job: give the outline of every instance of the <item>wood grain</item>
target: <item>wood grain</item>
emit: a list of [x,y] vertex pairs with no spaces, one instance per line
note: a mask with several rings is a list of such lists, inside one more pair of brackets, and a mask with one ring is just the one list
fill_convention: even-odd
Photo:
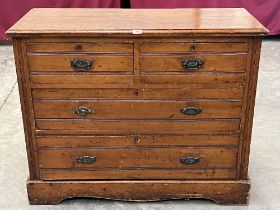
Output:
[[133,54],[133,44],[123,43],[109,43],[95,42],[97,43],[91,42],[85,42],[81,41],[83,42],[63,42],[55,43],[57,42],[41,43],[32,42],[27,44],[27,52],[30,53],[119,53]]
[[30,35],[26,40],[26,44],[41,43],[99,43],[119,43],[134,44],[138,40],[140,44],[149,43],[156,43],[160,44],[169,43],[192,43],[196,44],[203,43],[214,43],[212,44],[221,43],[226,43],[230,44],[247,42],[250,45],[249,43],[252,37],[244,37],[236,36],[232,37],[226,36],[218,36],[220,37],[214,36],[215,37],[209,36],[210,37],[204,36],[192,36],[194,35],[189,36],[179,37],[165,36],[161,36],[145,37],[141,38],[133,36],[126,37],[112,37],[112,38],[96,36],[80,36],[78,37],[73,35],[69,37],[61,36],[60,37],[54,36],[47,36],[43,37],[39,36],[34,36]]
[[34,141],[33,135],[34,121],[31,113],[33,110],[31,109],[32,105],[31,97],[30,96],[31,92],[27,84],[29,84],[28,78],[25,72],[27,71],[26,66],[26,60],[24,55],[24,51],[23,47],[24,47],[22,39],[13,39],[14,59],[15,57],[16,71],[17,77],[18,87],[20,98],[22,117],[25,136],[26,149],[27,153],[28,164],[29,172],[29,177],[32,181],[38,178],[38,169],[37,160],[36,145]]
[[209,73],[193,72],[187,72],[189,73],[179,74],[167,74],[157,73],[159,74],[152,73],[142,74],[141,77],[141,82],[149,84],[199,84],[218,83],[216,84],[223,83],[243,83],[245,78],[244,77],[243,73],[217,73],[213,72]]
[[133,61],[132,56],[115,56],[101,55],[103,56],[97,55],[86,55],[80,54],[72,55],[58,54],[60,55],[40,54],[29,54],[28,59],[29,67],[31,72],[39,72],[43,71],[48,72],[77,72],[71,65],[71,60],[86,60],[94,62],[92,68],[85,72],[107,71],[111,71],[116,72],[116,71],[123,72],[128,71],[133,72]]
[[[156,200],[202,198],[211,199],[220,204],[247,204],[250,185],[248,178],[248,168],[253,116],[261,42],[260,36],[267,34],[267,30],[244,9],[172,9],[155,10],[83,9],[33,9],[7,32],[14,40],[14,48],[30,174],[27,187],[30,204],[56,204],[64,199],[74,197],[90,197],[129,200]],[[72,59],[92,60],[94,64],[92,69],[88,72],[75,71],[71,66]],[[180,62],[187,59],[202,59],[204,63],[203,67],[195,71],[185,71]],[[87,117],[79,117],[72,112],[75,106],[87,106],[95,108],[95,114]],[[202,114],[194,116],[185,116],[180,113],[180,109],[185,106],[199,106],[203,108]],[[186,166],[179,161],[181,156],[200,156],[200,162]],[[90,155],[98,157],[95,163],[83,164],[77,162],[77,156]],[[133,34],[134,29],[140,30],[141,34]]]
[[57,180],[94,180],[92,179],[98,180],[103,179],[110,180],[114,180],[117,176],[119,179],[126,180],[148,179],[150,180],[163,179],[168,179],[175,180],[173,179],[190,180],[194,180],[229,179],[236,179],[236,169],[218,168],[209,169],[203,168],[205,169],[179,169],[175,170],[165,169],[125,169],[117,170],[115,169],[97,170],[94,169],[90,170],[77,169],[73,170],[65,169],[40,169],[40,179],[45,180]]
[[48,135],[40,136],[36,136],[36,144],[38,148],[62,148],[64,147],[69,148],[73,147],[86,148],[111,147],[149,147],[162,146],[160,147],[179,146],[224,146],[233,147],[238,145],[239,137],[238,135],[146,135],[136,134],[134,135],[111,135],[81,136],[74,136],[64,135],[54,136]]
[[[141,71],[144,72],[182,72],[187,74],[189,72],[209,72],[207,71],[214,72],[244,72],[246,65],[246,54],[242,55],[209,55],[196,54],[192,55],[170,55],[166,56],[160,55],[161,56],[155,55],[141,56],[140,60],[141,64]],[[181,62],[185,60],[190,60],[193,59],[199,59],[204,62],[203,66],[197,70],[190,70],[186,69],[182,66]]]
[[65,181],[43,181],[27,181],[27,190],[30,204],[58,204],[64,199],[82,196],[85,197],[102,198],[131,201],[154,201],[176,199],[205,198],[213,201],[219,204],[248,204],[250,184],[249,180],[233,180],[211,181],[207,180],[203,181],[164,180],[152,181],[143,180],[143,181]]
[[[55,149],[44,149],[38,151],[39,157],[39,165],[40,169],[68,169],[85,168],[83,169],[92,168],[97,169],[116,168],[120,170],[122,169],[161,168],[178,169],[201,168],[199,169],[216,167],[223,168],[233,168],[236,166],[237,148],[205,147],[201,148],[191,147],[180,147],[158,148],[148,148],[142,147],[140,148],[107,148],[89,149],[85,148],[81,149],[77,148]],[[182,164],[180,161],[180,157],[191,156],[199,157],[200,161],[195,164]],[[89,156],[96,157],[96,162],[87,164],[77,162],[77,157],[81,157],[83,156]],[[115,179],[119,179],[121,177],[114,177]],[[142,179],[147,178],[142,176]],[[160,180],[160,177],[156,178]]]
[[55,35],[65,36],[69,35],[74,36],[91,36],[95,35],[99,36],[106,35],[133,36],[132,32],[133,28],[143,30],[143,34],[134,36],[161,35],[182,35],[203,34],[209,36],[212,34],[228,36],[242,36],[263,35],[267,34],[267,30],[252,16],[244,9],[236,8],[220,9],[210,9],[206,8],[202,9],[164,9],[160,10],[154,9],[130,9],[128,10],[118,9],[64,9],[33,9],[20,21],[6,33],[11,36],[36,35]]
[[261,39],[259,38],[255,38],[254,42],[253,49],[253,55],[250,61],[250,71],[247,72],[247,80],[246,82],[247,86],[246,91],[244,94],[244,100],[245,112],[246,118],[244,118],[244,126],[245,128],[243,133],[242,131],[242,136],[240,144],[240,155],[241,153],[240,166],[241,170],[240,171],[240,178],[244,179],[248,179],[248,173],[249,159],[251,139],[252,134],[253,122],[254,111],[255,101],[257,86],[259,66],[260,57],[261,43]]
[[212,42],[204,43],[197,43],[191,42],[187,43],[183,42],[179,43],[170,43],[166,42],[168,43],[145,43],[141,44],[140,48],[141,54],[151,54],[178,53],[191,53],[196,52],[194,53],[201,52],[221,53],[230,52],[234,53],[241,52],[247,52],[249,47],[248,43],[247,42],[227,43],[222,42],[218,43],[210,43]]
[[218,134],[225,133],[222,131],[226,131],[232,133],[239,131],[239,120],[172,120],[103,120],[81,119],[59,119],[36,119],[37,130],[45,130],[49,131],[56,130],[59,132],[62,130],[67,130],[70,134],[72,129],[82,133],[87,130],[92,132],[90,133],[102,134],[106,133],[115,134],[133,134],[137,133],[150,134]]
[[95,75],[83,73],[78,74],[70,74],[70,73],[66,75],[48,74],[34,74],[30,75],[30,80],[32,83],[39,84],[75,84],[73,85],[80,84],[122,84],[133,83],[133,75],[118,74],[104,75]]
[[[50,118],[59,119],[57,118],[68,119],[75,118],[86,119],[90,118],[95,119],[188,119],[227,118],[241,118],[241,109],[242,103],[237,101],[209,101],[175,101],[165,100],[163,101],[153,100],[98,100],[82,100],[78,101],[60,100],[51,100],[35,101],[34,104],[35,118],[40,119],[52,119]],[[200,114],[194,115],[187,115],[182,113],[182,109],[186,107],[199,107],[203,110]],[[85,106],[93,110],[93,113],[86,116],[81,116],[75,113],[74,109],[81,106]]]
[[[243,90],[242,88],[221,88],[217,87],[215,88],[211,87],[195,88],[189,88],[185,87],[177,88],[148,88],[135,86],[135,88],[112,88],[78,89],[80,88],[72,89],[68,88],[62,89],[46,89],[48,88],[40,89],[33,89],[32,92],[34,99],[63,99],[67,98],[74,99],[87,99],[104,98],[127,99],[191,99],[222,99],[229,100],[231,99],[242,100]],[[135,95],[135,91],[137,91],[138,95]]]

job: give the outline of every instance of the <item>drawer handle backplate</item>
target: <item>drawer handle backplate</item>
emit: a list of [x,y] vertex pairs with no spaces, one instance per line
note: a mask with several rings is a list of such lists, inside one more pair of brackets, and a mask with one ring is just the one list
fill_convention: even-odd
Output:
[[195,164],[199,162],[200,161],[200,157],[188,156],[184,157],[182,157],[180,158],[180,162],[184,164]]
[[194,59],[190,60],[183,60],[181,63],[181,64],[183,67],[183,68],[191,70],[196,70],[202,67],[204,63],[202,60],[198,59]]
[[72,66],[75,70],[82,71],[80,70],[84,71],[83,70],[85,71],[91,69],[93,64],[93,61],[88,60],[84,60],[74,59],[76,60],[72,60],[71,63],[71,68]]
[[80,163],[87,164],[94,163],[96,161],[96,157],[94,156],[83,156],[75,158],[78,160],[76,161]]
[[75,107],[74,110],[74,114],[76,114],[80,116],[85,117],[93,113],[94,113],[94,109],[93,108],[89,108],[85,106],[78,106],[80,107]]
[[196,115],[201,113],[202,112],[202,108],[200,107],[185,107],[181,109],[181,112],[186,115]]

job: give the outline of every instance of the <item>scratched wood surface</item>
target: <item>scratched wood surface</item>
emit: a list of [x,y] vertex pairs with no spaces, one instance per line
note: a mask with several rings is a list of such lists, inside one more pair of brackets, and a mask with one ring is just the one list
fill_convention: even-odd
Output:
[[8,34],[13,36],[27,34],[48,34],[87,35],[116,34],[132,34],[132,29],[142,29],[144,34],[167,33],[173,33],[174,35],[182,33],[192,34],[194,32],[203,34],[216,33],[232,35],[236,33],[244,35],[251,35],[266,34],[267,30],[252,16],[244,9],[229,8],[227,9],[208,9],[163,9],[159,10],[155,9],[131,9],[127,10],[121,9],[51,9],[33,9],[22,19],[8,31]]
[[[248,166],[255,96],[261,40],[258,36],[265,35],[268,31],[244,9],[177,9],[173,10],[63,9],[33,9],[7,32],[14,40],[14,48],[26,141],[30,176],[27,186],[30,204],[57,204],[62,200],[73,196],[97,197],[126,200],[159,200],[185,198],[206,198],[222,204],[247,204],[249,191]],[[202,112],[191,115],[183,114],[182,108],[201,108]],[[202,66],[190,69],[181,63],[202,60]],[[83,116],[76,112],[77,107],[85,107],[92,112]],[[141,29],[141,34],[132,34],[132,29]],[[77,67],[72,63],[78,59],[82,65]],[[181,162],[182,157],[187,158],[189,162]],[[89,68],[84,68],[85,64],[91,63]],[[81,164],[80,160],[87,160]]]

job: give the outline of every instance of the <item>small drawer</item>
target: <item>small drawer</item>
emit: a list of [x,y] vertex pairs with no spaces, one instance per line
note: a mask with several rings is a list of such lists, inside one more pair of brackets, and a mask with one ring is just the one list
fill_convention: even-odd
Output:
[[199,52],[203,52],[220,53],[224,53],[233,52],[231,53],[240,52],[247,52],[249,47],[248,43],[247,42],[225,43],[186,43],[181,42],[183,43],[142,43],[140,47],[140,50],[141,54],[145,54],[172,53],[178,53]]
[[166,100],[162,101],[156,100],[100,100],[88,100],[76,101],[70,100],[66,101],[58,100],[42,100],[34,102],[34,106],[35,118],[40,119],[75,119],[73,118],[82,119],[170,119],[211,119],[234,118],[241,118],[241,112],[242,102],[234,101],[199,101],[195,102],[191,101],[178,101]]
[[44,54],[28,54],[28,60],[29,68],[30,72],[58,72],[79,73],[83,73],[106,72],[133,72],[133,57],[124,55],[123,56],[119,55],[114,56],[108,55],[85,55],[80,54],[72,55],[60,54],[56,55]]
[[207,72],[187,72],[189,73],[180,74],[164,73],[166,74],[160,73],[142,73],[141,76],[141,81],[142,83],[153,84],[173,84],[171,85],[180,84],[232,84],[236,83],[242,85],[245,81],[245,74],[240,72],[227,73]]
[[[180,147],[172,147],[168,148],[134,148],[88,149],[69,148],[65,149],[47,149],[39,150],[38,154],[39,164],[42,179],[44,179],[44,173],[50,170],[60,170],[65,173],[65,170],[70,170],[67,172],[76,171],[82,172],[86,170],[91,172],[91,177],[88,173],[88,178],[95,179],[102,179],[106,176],[108,176],[108,170],[112,173],[115,171],[122,171],[122,173],[114,173],[117,175],[110,178],[119,179],[128,178],[127,171],[132,171],[136,174],[140,175],[137,179],[145,179],[153,177],[153,179],[162,179],[161,174],[151,175],[153,173],[146,173],[145,170],[153,170],[151,171],[161,170],[170,171],[170,175],[164,175],[165,178],[170,178],[179,177],[183,178],[182,172],[186,173],[185,177],[197,179],[208,175],[208,178],[224,178],[228,176],[228,173],[222,177],[220,173],[210,175],[204,171],[206,170],[215,168],[227,170],[229,169],[233,170],[236,168],[237,154],[237,148],[228,148],[224,147],[208,148]],[[107,171],[107,175],[98,175],[101,171]],[[54,175],[51,177],[56,180],[57,176]],[[201,171],[201,175],[198,175],[197,171]],[[134,174],[130,172],[130,177]],[[192,170],[197,170],[193,172]]]
[[31,74],[30,77],[30,82],[33,84],[60,84],[58,85],[65,84],[76,85],[97,84],[128,84],[133,83],[134,80],[133,75],[119,74],[87,74],[83,73],[75,74],[68,73],[70,74],[48,74],[44,73],[42,74]]
[[73,89],[69,88],[63,89],[33,89],[32,92],[34,99],[63,99],[67,98],[76,99],[90,99],[99,98],[134,99],[197,99],[237,99],[241,100],[243,95],[243,87],[237,88],[212,88],[205,86],[206,87],[194,88],[187,88],[185,87],[179,88],[124,88],[120,89],[116,88],[100,88],[92,89],[88,88],[84,89]]
[[125,43],[94,43],[88,42],[64,43],[60,43],[52,42],[50,43],[28,43],[27,46],[27,52],[30,53],[83,53],[123,53],[132,54],[133,52],[133,44]]
[[166,56],[150,55],[141,56],[141,72],[176,72],[188,74],[189,73],[198,72],[244,72],[246,67],[247,54],[242,55],[238,54],[232,55],[234,54],[224,55],[207,55],[197,54],[192,56],[190,55],[183,56],[181,55],[170,55]]

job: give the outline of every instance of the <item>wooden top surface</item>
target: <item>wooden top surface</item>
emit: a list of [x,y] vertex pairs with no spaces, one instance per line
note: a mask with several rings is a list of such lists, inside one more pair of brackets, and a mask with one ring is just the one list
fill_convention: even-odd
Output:
[[149,35],[157,33],[168,34],[178,34],[182,35],[195,33],[200,34],[251,35],[263,35],[267,34],[267,30],[248,12],[244,9],[237,8],[215,9],[134,9],[79,9],[69,8],[65,9],[59,8],[48,9],[33,9],[12,27],[8,30],[7,34],[11,36],[21,36],[29,34],[44,35],[74,35],[107,35],[133,35],[132,30],[142,30],[142,34],[136,36]]

